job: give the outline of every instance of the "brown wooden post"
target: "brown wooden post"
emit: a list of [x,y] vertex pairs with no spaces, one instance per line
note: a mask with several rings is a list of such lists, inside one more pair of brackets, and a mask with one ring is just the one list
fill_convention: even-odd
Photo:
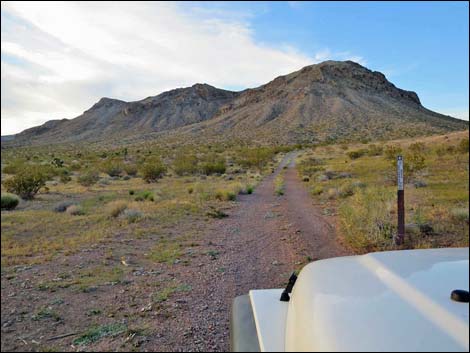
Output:
[[399,245],[403,244],[405,233],[405,218],[404,195],[404,185],[403,162],[403,157],[398,155],[397,160],[397,186],[398,192],[397,190],[398,210],[398,230],[397,235],[395,239],[395,244]]

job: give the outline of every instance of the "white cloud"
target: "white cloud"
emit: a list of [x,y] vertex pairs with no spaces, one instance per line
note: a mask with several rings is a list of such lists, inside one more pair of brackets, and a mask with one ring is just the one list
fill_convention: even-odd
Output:
[[256,42],[249,21],[253,18],[249,14],[237,12],[231,18],[229,12],[217,10],[188,9],[177,3],[52,2],[2,2],[2,134],[11,134],[51,119],[72,118],[79,115],[101,97],[105,96],[127,100],[136,100],[171,89],[203,82],[219,87],[253,87],[264,83],[279,75],[288,73],[310,64],[330,58],[346,59],[354,57],[348,53],[333,53],[328,49],[316,54],[306,54],[289,45],[275,47]]
[[469,119],[469,112],[468,107],[466,108],[444,109],[436,109],[436,111],[442,114],[451,116],[459,119],[468,121]]

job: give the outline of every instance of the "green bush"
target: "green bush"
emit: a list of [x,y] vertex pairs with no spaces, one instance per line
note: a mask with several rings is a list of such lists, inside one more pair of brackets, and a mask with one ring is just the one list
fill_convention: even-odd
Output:
[[90,186],[95,184],[99,179],[99,173],[96,171],[92,170],[88,170],[83,174],[79,176],[77,180],[80,185],[85,186]]
[[407,153],[404,157],[404,164],[403,162],[404,168],[405,178],[407,177],[408,179],[413,177],[417,174],[416,173],[424,169],[425,167],[425,158],[422,152],[414,151],[412,151]]
[[5,181],[4,185],[7,191],[15,194],[19,196],[24,199],[32,199],[39,189],[44,186],[48,178],[39,167],[35,166],[29,166],[31,167],[26,167],[17,172],[15,176]]
[[6,174],[15,174],[20,171],[24,169],[26,166],[25,161],[21,159],[16,159],[11,161],[6,165],[4,166],[2,172]]
[[152,192],[148,191],[140,191],[136,196],[134,200],[137,201],[143,201],[147,200],[150,201],[154,201],[154,196]]
[[156,182],[158,179],[162,178],[166,171],[167,170],[165,166],[160,159],[156,158],[152,160],[144,163],[141,167],[141,173],[144,180],[148,183]]
[[320,185],[316,185],[310,190],[312,191],[310,191],[313,196],[316,196],[322,194],[323,192],[324,191],[322,186]]
[[2,193],[1,196],[1,209],[4,210],[10,210],[14,209],[18,205],[20,200],[19,197],[13,194],[7,193]]
[[226,171],[225,158],[214,154],[211,154],[206,156],[200,165],[200,169],[203,174],[207,175],[216,174],[214,173],[224,174]]
[[215,197],[216,199],[222,201],[235,201],[236,199],[236,195],[233,191],[219,190],[217,192],[216,190]]
[[278,152],[284,152],[285,150],[281,148],[257,147],[255,148],[243,148],[238,151],[236,158],[237,163],[244,167],[248,168],[255,167],[261,170],[268,162],[272,161],[274,155]]
[[120,176],[124,169],[123,164],[119,161],[113,160],[109,160],[102,164],[102,171],[112,177],[115,177]]
[[176,174],[180,176],[185,175],[189,175],[194,174],[198,172],[198,160],[196,156],[192,154],[180,153],[175,158],[173,162],[173,169]]

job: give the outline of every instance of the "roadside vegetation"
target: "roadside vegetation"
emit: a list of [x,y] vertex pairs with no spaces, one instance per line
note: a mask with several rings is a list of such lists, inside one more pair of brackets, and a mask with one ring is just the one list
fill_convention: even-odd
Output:
[[307,184],[313,198],[323,209],[325,214],[335,216],[340,234],[345,243],[359,253],[394,249],[393,237],[396,232],[396,157],[400,154],[404,156],[406,223],[406,241],[403,248],[420,248],[458,246],[468,246],[469,242],[469,147],[468,132],[460,132],[441,136],[436,136],[419,139],[401,140],[379,143],[344,144],[318,147],[303,154],[298,163],[299,174]]
[[[93,146],[60,146],[8,149],[2,149],[2,184],[1,188],[2,230],[1,240],[2,290],[16,293],[14,297],[2,296],[2,304],[16,310],[1,318],[5,329],[18,320],[32,332],[42,332],[44,339],[35,341],[34,350],[47,351],[68,349],[71,345],[80,350],[99,350],[111,347],[115,350],[136,350],[148,340],[146,336],[159,334],[153,329],[155,320],[162,322],[178,313],[175,300],[183,301],[192,289],[192,279],[184,279],[184,267],[210,263],[219,256],[220,250],[215,244],[203,240],[204,230],[210,223],[229,216],[231,208],[235,206],[240,194],[251,195],[264,175],[271,174],[284,154],[296,147],[270,147],[210,145],[198,146],[167,146],[141,144],[106,149]],[[64,339],[48,341],[55,331],[72,330],[75,334]],[[36,298],[25,306],[21,304],[30,294]]]

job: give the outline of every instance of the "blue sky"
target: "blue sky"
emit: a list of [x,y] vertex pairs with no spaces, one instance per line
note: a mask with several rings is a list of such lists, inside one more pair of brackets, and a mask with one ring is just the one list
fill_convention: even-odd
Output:
[[469,23],[468,2],[196,2],[174,3],[27,3],[1,2],[2,33],[2,135],[14,133],[49,120],[76,117],[103,96],[129,100],[137,100],[169,89],[205,82],[221,88],[237,90],[260,85],[278,76],[327,59],[356,61],[371,69],[381,71],[400,88],[416,91],[424,106],[433,110],[468,120],[469,70]]
[[287,43],[310,55],[325,50],[348,53],[362,57],[367,67],[383,72],[394,83],[401,88],[417,91],[423,104],[429,108],[442,111],[460,111],[465,112],[468,120],[469,92],[469,6],[466,1],[454,2],[450,1],[440,2],[299,2],[301,1],[268,3],[262,2],[218,2],[217,5],[201,3],[201,6],[216,7],[229,11],[247,12],[256,40],[271,45],[280,45]]

